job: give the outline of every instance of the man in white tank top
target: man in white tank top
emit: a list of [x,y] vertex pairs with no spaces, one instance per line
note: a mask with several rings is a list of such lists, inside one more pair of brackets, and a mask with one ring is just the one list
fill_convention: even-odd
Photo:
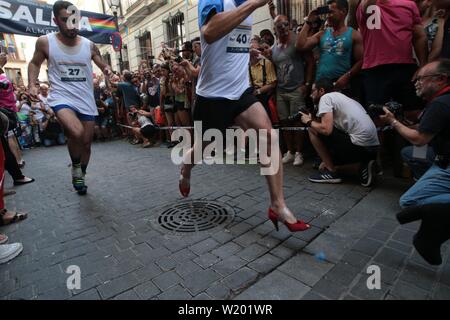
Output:
[[[224,130],[235,123],[244,129],[268,130],[267,141],[277,141],[278,137],[272,130],[272,125],[263,106],[255,97],[249,87],[249,52],[252,22],[251,15],[256,9],[267,4],[269,0],[200,0],[198,6],[199,26],[201,33],[201,45],[202,49],[201,62],[202,67],[200,73],[196,90],[197,94],[194,112],[194,121],[202,121],[203,129],[215,129]],[[278,150],[271,150],[272,153],[278,152],[279,167],[276,173],[267,176],[271,199],[271,204],[268,211],[268,216],[278,230],[278,221],[284,223],[291,232],[308,230],[309,225],[297,219],[286,206],[283,191],[283,173],[281,159]],[[194,148],[189,150],[185,156],[179,183],[179,188],[182,195],[186,198],[190,191],[190,175],[195,162],[194,158],[195,150],[207,146],[194,142]]]
[[85,175],[90,157],[95,121],[95,117],[98,113],[94,97],[92,61],[108,76],[111,72],[110,67],[103,62],[98,48],[89,40],[78,35],[78,29],[72,27],[68,21],[71,15],[72,3],[65,1],[56,1],[53,7],[54,21],[59,28],[59,32],[46,35],[38,38],[33,58],[29,64],[28,71],[29,91],[31,95],[37,99],[39,88],[35,85],[38,79],[40,68],[44,60],[47,59],[49,80],[51,85],[48,102],[62,125],[68,140],[68,148],[72,163],[72,185],[79,194],[86,194]]

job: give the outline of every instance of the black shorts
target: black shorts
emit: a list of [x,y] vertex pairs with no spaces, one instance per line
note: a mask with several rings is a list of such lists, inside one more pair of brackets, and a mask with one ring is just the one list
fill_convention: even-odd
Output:
[[383,104],[390,101],[391,99],[403,105],[403,110],[416,110],[423,109],[425,105],[424,101],[416,95],[414,84],[411,80],[418,67],[413,64],[387,64],[364,70],[363,73],[363,82],[365,98],[365,103],[366,107],[372,104]]
[[145,138],[150,139],[152,138],[158,129],[157,127],[150,124],[148,124],[140,129],[140,132]]
[[215,98],[213,99],[207,98],[197,95],[193,115],[194,121],[202,121],[202,127],[203,131],[213,128],[218,129],[223,132],[229,127],[234,124],[234,119],[243,112],[247,110],[249,107],[258,102],[258,100],[252,93],[252,89],[250,88],[242,94],[239,100],[231,100],[223,98]]
[[334,165],[342,165],[366,162],[371,160],[375,160],[377,154],[378,146],[370,147],[365,147],[356,145],[352,143],[350,136],[346,133],[334,127],[331,135],[327,136],[323,135],[320,135],[320,139],[323,141],[331,155]]

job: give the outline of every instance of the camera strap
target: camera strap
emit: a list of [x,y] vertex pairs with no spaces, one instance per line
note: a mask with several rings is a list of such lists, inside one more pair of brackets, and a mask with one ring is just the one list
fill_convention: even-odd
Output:
[[447,86],[443,88],[433,95],[433,96],[430,101],[432,101],[436,98],[450,91],[450,85]]

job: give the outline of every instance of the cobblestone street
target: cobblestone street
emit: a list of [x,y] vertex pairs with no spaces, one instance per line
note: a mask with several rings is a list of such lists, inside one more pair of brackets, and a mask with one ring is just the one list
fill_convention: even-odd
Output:
[[[23,152],[27,163],[23,173],[36,179],[35,183],[15,188],[18,194],[5,198],[7,208],[29,213],[27,220],[0,229],[13,242],[22,242],[24,249],[20,256],[9,263],[0,266],[0,298],[9,299],[295,299],[450,299],[450,263],[448,246],[443,246],[444,262],[439,268],[428,265],[415,251],[412,245],[412,237],[418,227],[417,223],[400,226],[394,217],[399,210],[398,198],[409,187],[410,181],[393,178],[388,169],[374,189],[362,188],[357,181],[350,179],[339,185],[312,184],[306,179],[313,171],[310,161],[300,168],[289,165],[285,167],[285,193],[288,205],[298,217],[313,225],[307,232],[290,233],[282,224],[278,233],[267,218],[269,195],[263,178],[259,174],[259,167],[254,165],[230,165],[198,166],[193,170],[191,196],[183,200],[178,190],[179,169],[170,161],[170,150],[164,147],[145,149],[118,141],[93,144],[93,153],[87,176],[88,196],[80,197],[71,189],[69,159],[66,147],[38,148]],[[201,199],[225,203],[234,210],[234,220],[214,229],[181,235],[168,232],[156,225],[158,216],[167,206]],[[368,265],[378,265],[381,271],[381,289],[369,290],[366,286]],[[81,271],[81,290],[67,290],[66,281],[69,276],[66,271],[70,265],[79,266]],[[6,188],[12,188],[12,178],[7,175]]]

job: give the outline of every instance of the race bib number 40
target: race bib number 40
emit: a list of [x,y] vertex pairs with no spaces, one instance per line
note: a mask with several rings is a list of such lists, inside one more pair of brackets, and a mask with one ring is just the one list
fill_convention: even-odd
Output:
[[249,49],[251,37],[251,27],[240,26],[233,30],[229,36],[227,47],[227,52],[230,53],[249,53]]
[[60,75],[61,81],[66,82],[82,82],[86,81],[85,66],[84,64],[59,64]]

